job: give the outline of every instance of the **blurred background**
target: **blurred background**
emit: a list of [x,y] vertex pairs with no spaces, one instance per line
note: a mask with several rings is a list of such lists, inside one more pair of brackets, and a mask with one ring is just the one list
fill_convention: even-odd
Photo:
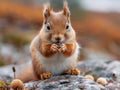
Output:
[[[82,47],[80,57],[79,61],[80,60],[114,60],[112,59],[120,60],[120,0],[68,0],[69,6],[71,13],[71,19],[72,25],[76,32],[77,36],[77,40],[81,46]],[[49,1],[51,3],[51,7],[55,10],[62,10],[63,0],[0,0],[0,66],[6,65],[9,64],[19,64],[27,62],[32,59],[31,58],[29,50],[29,46],[31,41],[35,36],[39,32],[42,25],[43,17],[42,13],[43,5],[44,3]]]

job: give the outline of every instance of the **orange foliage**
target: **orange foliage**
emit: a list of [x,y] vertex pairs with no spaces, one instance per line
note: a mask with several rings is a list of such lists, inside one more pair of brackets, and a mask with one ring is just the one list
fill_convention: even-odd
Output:
[[0,17],[4,17],[11,18],[16,20],[20,20],[24,21],[28,23],[32,23],[30,22],[35,23],[41,23],[42,21],[43,14],[42,16],[42,11],[41,7],[39,8],[32,6],[27,6],[22,4],[9,2],[0,2]]

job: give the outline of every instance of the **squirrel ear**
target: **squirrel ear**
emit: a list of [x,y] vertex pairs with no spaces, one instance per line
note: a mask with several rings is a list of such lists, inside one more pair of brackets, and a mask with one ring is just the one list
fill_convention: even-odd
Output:
[[48,3],[44,5],[44,10],[43,14],[46,20],[50,15],[51,9],[50,7],[50,3]]
[[70,17],[70,10],[69,10],[67,1],[65,0],[64,3],[63,10],[63,14],[68,17]]

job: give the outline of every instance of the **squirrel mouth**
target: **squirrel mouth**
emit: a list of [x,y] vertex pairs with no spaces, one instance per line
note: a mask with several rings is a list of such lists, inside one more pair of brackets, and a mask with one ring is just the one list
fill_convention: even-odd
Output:
[[61,42],[56,42],[55,44],[59,45],[63,44]]
[[52,43],[59,45],[65,42],[63,41],[57,40],[59,41],[55,41]]
[[58,46],[58,48],[60,48],[62,44],[62,42],[56,42],[55,44],[59,45]]
[[62,44],[64,42],[60,40],[58,40],[54,43],[57,44]]
[[62,41],[53,41],[52,43],[59,45],[66,42]]
[[56,44],[59,44],[63,42],[57,41]]

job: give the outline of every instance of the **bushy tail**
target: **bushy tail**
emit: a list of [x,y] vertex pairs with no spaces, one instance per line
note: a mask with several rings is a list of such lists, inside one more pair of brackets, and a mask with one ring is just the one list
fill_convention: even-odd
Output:
[[27,82],[33,80],[37,80],[37,79],[34,74],[32,65],[30,64],[28,65],[26,65],[16,76],[16,78],[22,80],[20,81]]
[[17,74],[19,75],[16,75],[16,71],[15,67],[12,68],[14,73],[14,78],[12,82],[10,83],[10,87],[15,90],[24,90],[24,83],[22,82],[27,82],[32,80],[36,80],[37,79],[34,74],[33,71],[32,65],[30,64],[29,64],[24,67],[26,68],[24,68],[20,71],[21,72]]

